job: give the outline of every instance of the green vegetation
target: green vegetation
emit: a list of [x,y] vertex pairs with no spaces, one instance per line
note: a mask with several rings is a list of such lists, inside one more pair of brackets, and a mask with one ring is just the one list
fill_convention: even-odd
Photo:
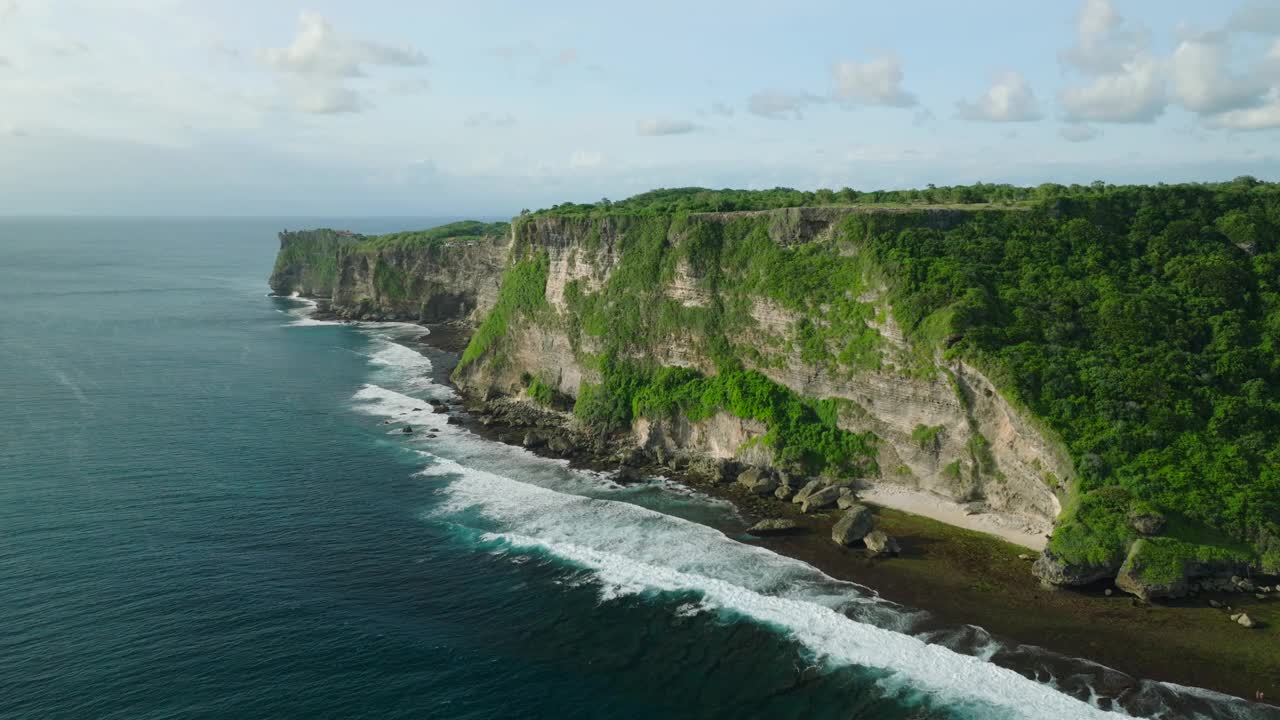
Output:
[[755,372],[735,367],[723,367],[716,375],[709,377],[685,368],[661,367],[638,384],[631,399],[631,415],[655,418],[672,417],[678,412],[694,422],[708,418],[722,410],[741,418],[762,422],[769,430],[762,440],[775,450],[780,463],[804,468],[815,473],[824,471],[844,476],[857,476],[868,470],[874,471],[874,435],[846,432],[836,426],[833,405],[807,399]]
[[[782,448],[792,444],[808,463],[847,462],[836,442],[795,440],[797,427],[834,427],[815,400],[790,400],[742,367],[776,368],[790,356],[839,376],[887,367],[904,374],[936,376],[935,357],[963,358],[991,377],[1004,397],[1062,440],[1075,466],[1076,478],[1050,549],[1068,561],[1118,563],[1134,536],[1125,521],[1134,503],[1145,503],[1196,527],[1252,542],[1272,564],[1280,562],[1280,187],[1244,177],[1230,183],[1168,186],[980,186],[885,192],[713,191],[696,188],[653,191],[618,203],[566,204],[533,214],[561,219],[594,249],[608,241],[620,261],[597,293],[576,281],[566,287],[567,316],[561,319],[581,357],[598,370],[601,383],[583,386],[576,412],[598,428],[621,428],[637,414],[725,409],[745,417],[769,418],[770,439]],[[892,205],[888,212],[847,214],[833,235],[788,245],[800,216],[790,212],[703,216],[700,212],[773,209],[802,205]],[[706,359],[701,373],[664,371],[673,348],[684,345],[681,356]],[[885,344],[876,328],[892,318],[913,344],[906,352]],[[702,300],[681,303],[662,291],[678,277],[701,294]],[[978,472],[995,471],[985,440],[968,448]],[[774,305],[801,319],[789,328],[761,323]],[[517,241],[533,247],[532,221],[517,220]],[[760,408],[736,400],[777,397]],[[963,468],[956,462],[945,471],[958,479]],[[939,213],[938,206],[971,208]],[[794,411],[798,426],[782,421]]]
[[509,223],[503,222],[486,223],[470,220],[465,220],[419,231],[400,232],[366,238],[354,249],[361,251],[367,251],[387,249],[414,249],[441,244],[444,240],[502,236],[508,232],[510,227]]
[[1123,487],[1107,486],[1077,494],[1063,511],[1054,532],[1050,547],[1055,555],[1081,565],[1118,567],[1123,562],[1128,544],[1136,535],[1127,523],[1128,510],[1133,496]]
[[463,369],[495,347],[506,335],[510,325],[522,316],[534,316],[549,308],[544,295],[549,266],[548,254],[544,251],[533,257],[516,262],[504,275],[497,303],[474,333],[458,364],[458,369]]
[[409,280],[403,271],[387,262],[377,262],[374,267],[373,278],[374,286],[383,297],[395,300],[406,298]]
[[[890,230],[869,232],[867,247],[894,284],[892,298],[896,319],[910,332],[939,310],[952,310],[949,354],[964,356],[988,370],[1010,399],[1030,409],[1065,440],[1086,493],[1112,485],[1125,488],[1136,499],[1185,513],[1194,520],[1266,544],[1274,541],[1280,509],[1280,300],[1280,186],[1245,179],[1208,186],[1094,187],[1075,195],[1057,197],[1023,213],[974,212],[972,220],[946,231],[888,223]],[[1068,516],[1054,534],[1053,550],[1066,554],[1072,534]]]
[[914,444],[922,450],[930,450],[936,448],[939,436],[946,429],[942,426],[927,426],[920,424],[913,429],[911,437]]
[[364,240],[364,236],[344,231],[324,228],[304,231],[283,231],[278,234],[281,244],[273,269],[270,284],[275,292],[283,294],[298,292],[305,295],[330,295],[337,280],[337,253],[339,247],[351,245]]
[[540,404],[549,407],[553,405],[555,393],[552,387],[536,377],[530,377],[526,385],[526,390],[529,397]]
[[692,187],[654,190],[617,202],[605,199],[593,204],[565,203],[533,214],[556,217],[575,217],[653,214],[657,215],[696,212],[754,211],[800,207],[863,205],[969,206],[989,204],[1015,205],[1077,193],[1078,186],[1043,185],[1037,188],[1023,188],[1010,185],[979,184],[971,186],[929,187],[922,189],[864,192],[851,189],[802,191],[786,188],[758,191],[724,189],[720,190]]

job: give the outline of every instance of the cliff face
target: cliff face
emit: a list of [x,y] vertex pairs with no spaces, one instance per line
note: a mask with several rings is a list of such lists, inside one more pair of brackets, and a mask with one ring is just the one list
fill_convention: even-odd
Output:
[[346,231],[326,229],[300,231],[283,231],[279,233],[280,247],[269,283],[273,292],[279,295],[297,294],[313,297],[329,297],[332,293],[337,277],[337,248],[365,240],[363,236]]
[[332,312],[345,318],[459,322],[475,329],[453,377],[467,395],[530,418],[529,408],[561,414],[558,425],[595,449],[626,443],[661,463],[724,477],[725,460],[775,468],[782,479],[819,477],[828,483],[882,483],[923,490],[1017,521],[1027,530],[1054,530],[1035,572],[1052,584],[1077,585],[1108,577],[1146,597],[1181,594],[1199,577],[1280,568],[1275,431],[1276,328],[1275,251],[1256,191],[1245,187],[1097,189],[1025,207],[897,208],[874,205],[687,214],[681,207],[739,207],[791,201],[790,191],[766,191],[763,197],[729,191],[660,191],[615,205],[559,206],[506,224],[459,223],[416,233],[365,239],[332,231],[285,234],[271,286],[278,292],[333,296]]
[[508,236],[482,236],[450,239],[416,245],[365,243],[340,247],[336,252],[337,278],[333,293],[332,310],[341,317],[366,320],[394,319],[428,323],[474,322],[492,307],[496,299],[507,255]]
[[[836,403],[835,426],[850,433],[875,435],[875,463],[863,462],[865,482],[904,485],[1009,516],[1028,529],[1047,531],[1061,508],[1054,491],[1071,477],[1071,466],[1057,444],[1006,402],[982,373],[961,361],[946,361],[910,341],[896,325],[874,268],[858,265],[858,232],[868,231],[864,215],[895,216],[895,212],[826,208],[694,215],[684,224],[537,217],[516,228],[511,262],[540,257],[547,270],[539,309],[512,316],[499,342],[455,373],[461,388],[482,397],[521,396],[531,376],[572,401],[606,383],[601,359],[624,358],[658,367],[686,368],[714,377],[726,351],[745,368],[806,399]],[[691,453],[762,465],[778,464],[766,424],[722,411],[704,419],[632,417],[631,436],[637,445],[669,455]],[[775,273],[803,272],[803,268],[752,266],[768,248],[804,253],[817,264],[847,263],[857,274],[847,292],[835,292],[835,302],[813,302],[802,285],[799,292],[775,288]],[[930,211],[890,217],[889,221],[945,230],[974,216],[968,211]],[[639,328],[625,327],[617,311],[642,315]],[[636,301],[635,311],[620,307]]]

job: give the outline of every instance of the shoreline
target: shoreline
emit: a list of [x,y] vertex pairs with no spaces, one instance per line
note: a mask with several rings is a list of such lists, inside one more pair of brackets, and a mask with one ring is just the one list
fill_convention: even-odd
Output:
[[869,504],[931,519],[954,527],[981,533],[1038,552],[1042,551],[1048,543],[1045,533],[1014,517],[990,512],[979,513],[971,512],[966,506],[928,492],[884,483],[861,485],[857,491],[859,498]]
[[[1105,594],[1106,584],[1078,590],[1044,588],[1031,573],[1026,550],[1044,542],[1043,533],[999,523],[987,515],[968,515],[963,506],[913,489],[875,485],[858,493],[876,512],[878,526],[903,544],[900,557],[869,559],[860,549],[839,547],[828,539],[837,512],[802,515],[797,506],[753,495],[736,483],[709,483],[658,467],[639,469],[640,474],[660,475],[709,496],[731,502],[747,524],[766,518],[794,518],[803,528],[797,534],[755,538],[754,544],[809,564],[832,577],[866,586],[885,600],[925,612],[941,627],[978,626],[1011,649],[1026,645],[1103,666],[1099,669],[1129,676],[1112,687],[1121,696],[1139,680],[1197,688],[1250,700],[1261,690],[1268,704],[1252,706],[1264,713],[1273,712],[1280,695],[1280,598],[1257,599],[1241,594],[1206,594],[1163,605],[1148,605],[1122,593]],[[484,438],[519,446],[530,424],[507,423],[491,414],[493,404],[464,395],[448,377],[469,332],[463,327],[425,324],[427,332],[411,339],[421,348],[432,350],[433,378],[456,390],[468,412],[458,420]],[[594,448],[577,446],[558,453],[541,446],[527,449],[540,455],[569,460],[570,466],[609,471],[616,466]],[[1210,599],[1246,610],[1264,626],[1250,631],[1228,620],[1228,611],[1207,606]]]

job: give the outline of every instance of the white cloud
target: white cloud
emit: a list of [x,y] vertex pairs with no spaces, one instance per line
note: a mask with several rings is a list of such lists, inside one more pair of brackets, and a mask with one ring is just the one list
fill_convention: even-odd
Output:
[[575,169],[592,169],[600,167],[604,164],[604,157],[601,153],[582,150],[575,150],[571,155],[569,159],[569,167]]
[[1163,66],[1155,59],[1144,55],[1126,63],[1117,71],[1096,76],[1087,86],[1069,88],[1063,91],[1060,98],[1069,120],[1100,122],[1151,122],[1163,113],[1167,102],[1166,86]]
[[1070,142],[1077,143],[1090,141],[1098,138],[1102,135],[1101,131],[1090,125],[1079,123],[1073,123],[1062,127],[1058,134],[1064,139]]
[[1018,122],[1035,121],[1042,117],[1036,97],[1028,82],[1022,74],[1015,71],[1007,71],[999,75],[985,93],[974,102],[960,101],[957,106],[959,114],[963,119],[993,122]]
[[824,102],[823,98],[807,93],[793,93],[776,90],[765,90],[754,94],[748,98],[747,108],[752,114],[773,119],[783,119],[789,117],[797,119],[802,117],[804,108],[810,105]]
[[302,13],[300,17],[300,31],[287,48],[272,48],[261,51],[260,57],[268,66],[280,72],[346,78],[364,76],[364,65],[415,66],[427,65],[428,61],[424,54],[410,47],[397,47],[349,38],[338,33],[327,19],[315,13]]
[[1150,122],[1163,113],[1168,101],[1165,64],[1149,53],[1146,29],[1139,26],[1131,28],[1115,10],[1110,0],[1084,0],[1077,22],[1076,44],[1060,54],[1061,61],[1086,77],[1085,84],[1066,88],[1058,95],[1068,120],[1099,122]]
[[1145,29],[1127,29],[1124,19],[1114,10],[1110,0],[1084,0],[1077,22],[1077,38],[1074,46],[1060,53],[1060,60],[1086,74],[1100,74],[1115,73],[1145,49],[1147,45]]
[[1280,95],[1273,91],[1266,103],[1259,107],[1229,111],[1216,116],[1209,121],[1211,125],[1223,128],[1239,130],[1259,130],[1280,128]]
[[903,73],[897,57],[891,54],[884,54],[866,62],[841,61],[832,68],[833,94],[838,100],[855,105],[899,107],[909,107],[917,104],[917,97],[901,88]]
[[658,136],[686,134],[699,130],[700,126],[687,121],[664,119],[646,119],[637,122],[637,134],[644,136]]
[[1224,42],[1207,39],[1186,40],[1178,46],[1171,59],[1171,74],[1175,93],[1181,104],[1189,110],[1203,114],[1212,114],[1255,106],[1267,88],[1260,74],[1233,75],[1228,68],[1228,52]]
[[257,55],[263,63],[281,76],[281,88],[292,98],[294,107],[303,112],[321,114],[357,112],[369,105],[358,92],[344,83],[348,80],[365,77],[369,66],[414,67],[428,65],[428,59],[422,52],[410,47],[399,47],[351,38],[338,32],[327,19],[315,13],[301,13],[299,32],[288,47],[262,49]]

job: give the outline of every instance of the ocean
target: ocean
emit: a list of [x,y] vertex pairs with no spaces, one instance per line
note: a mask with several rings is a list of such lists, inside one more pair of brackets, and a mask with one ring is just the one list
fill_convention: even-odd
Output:
[[[267,296],[279,229],[330,225],[369,233],[426,227],[456,218],[294,219],[3,219],[0,227],[0,718],[806,718],[910,719],[1105,718],[1123,715],[1091,688],[1089,663],[1056,657],[1018,667],[991,661],[1000,647],[977,627],[927,635],[913,632],[921,614],[751,544],[733,507],[657,477],[625,488],[598,474],[486,440],[432,412],[427,400],[448,398],[447,357],[413,342],[425,329],[396,323],[349,325],[313,320],[306,301]],[[1126,710],[1144,716],[1238,718],[1261,712],[1214,694],[1147,682]]]

